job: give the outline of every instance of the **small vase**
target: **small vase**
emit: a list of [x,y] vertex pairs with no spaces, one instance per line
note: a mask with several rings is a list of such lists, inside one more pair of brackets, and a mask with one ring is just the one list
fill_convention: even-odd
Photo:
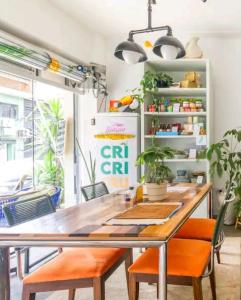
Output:
[[199,39],[198,37],[194,37],[190,39],[190,40],[187,44],[185,49],[186,53],[186,58],[201,58],[203,57],[203,53],[201,49],[198,44]]

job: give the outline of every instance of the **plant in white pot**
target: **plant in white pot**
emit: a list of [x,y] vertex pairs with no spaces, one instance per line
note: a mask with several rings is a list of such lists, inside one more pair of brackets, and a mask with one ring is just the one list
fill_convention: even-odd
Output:
[[172,171],[164,164],[164,160],[173,158],[175,151],[169,147],[161,147],[157,145],[153,144],[143,152],[138,155],[136,162],[137,166],[145,165],[145,173],[141,180],[142,183],[145,183],[149,200],[154,201],[163,200],[167,191],[167,181]]

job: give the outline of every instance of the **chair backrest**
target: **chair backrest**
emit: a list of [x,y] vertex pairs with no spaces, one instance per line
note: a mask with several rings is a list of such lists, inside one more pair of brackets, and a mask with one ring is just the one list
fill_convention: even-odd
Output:
[[29,199],[21,200],[14,202],[6,204],[3,208],[4,214],[9,225],[11,226],[23,223],[52,213],[56,211],[51,201],[51,199],[48,195],[44,195],[42,196],[34,197]]
[[98,183],[82,187],[81,189],[82,193],[84,196],[86,201],[92,200],[92,199],[96,198],[109,194],[108,188],[104,182],[100,182]]
[[215,246],[218,244],[220,235],[223,228],[225,215],[229,204],[235,200],[235,196],[233,192],[229,192],[231,193],[227,193],[226,197],[220,208],[214,232],[212,241],[212,245]]

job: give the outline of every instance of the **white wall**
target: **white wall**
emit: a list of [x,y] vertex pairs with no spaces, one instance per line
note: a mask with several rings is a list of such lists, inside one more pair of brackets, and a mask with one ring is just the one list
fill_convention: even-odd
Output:
[[[93,148],[95,145],[94,132],[95,134],[95,126],[91,125],[91,119],[95,119],[94,118],[97,112],[97,102],[95,97],[92,91],[90,90],[83,95],[79,95],[78,112],[79,119],[78,130],[78,135],[77,137],[85,156],[88,166],[90,166],[89,151],[91,151],[91,154],[94,155],[95,149]],[[83,159],[80,154],[79,158],[80,160],[80,185],[83,186],[91,184],[89,178]],[[83,197],[81,197],[81,201],[85,201]]]
[[[213,100],[213,110],[212,121],[213,125],[212,142],[216,141],[227,130],[241,125],[241,34],[235,36],[223,34],[218,36],[210,35],[203,35],[200,40],[199,44],[203,50],[205,58],[209,58],[211,63],[211,86],[213,93],[212,102]],[[117,38],[114,40],[110,40],[108,46],[107,71],[107,79],[109,90],[109,98],[118,99],[125,95],[127,90],[138,87],[140,81],[143,74],[143,64],[139,64],[130,66],[117,59],[113,55],[116,45],[124,39]],[[184,34],[177,37],[185,44],[189,40],[190,36]],[[158,60],[158,57],[152,54],[151,50],[146,50],[150,59]],[[216,181],[216,187],[223,187],[222,181]],[[144,40],[139,37],[136,40],[142,44]]]
[[92,62],[96,62],[104,65],[106,61],[106,41],[104,37],[90,30],[77,21],[73,19],[54,6],[47,0],[0,0],[0,29],[8,31],[11,33],[17,33],[17,35],[35,42],[39,46],[45,47],[49,50],[56,51],[65,56],[87,63]]

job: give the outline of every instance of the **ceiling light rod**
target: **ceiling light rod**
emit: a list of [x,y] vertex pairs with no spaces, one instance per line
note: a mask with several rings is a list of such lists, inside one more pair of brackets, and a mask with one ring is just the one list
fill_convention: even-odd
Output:
[[152,27],[152,5],[156,4],[156,0],[148,0],[148,24],[147,28],[138,30],[134,30],[130,31],[127,40],[118,44],[115,50],[114,55],[119,59],[129,64],[134,64],[143,62],[147,61],[148,58],[144,49],[134,41],[134,35],[137,34],[147,33],[159,31],[167,31],[166,35],[160,37],[154,44],[152,48],[153,53],[158,56],[165,59],[176,59],[181,58],[185,56],[185,51],[184,47],[180,41],[172,35],[172,28],[166,24],[166,26]]
[[156,4],[156,0],[148,0],[148,27],[144,29],[137,30],[133,30],[129,32],[129,36],[128,39],[129,41],[133,41],[133,36],[136,34],[138,34],[152,32],[164,30],[167,30],[167,35],[171,36],[172,34],[172,29],[169,25],[157,27],[152,27],[152,4]]

